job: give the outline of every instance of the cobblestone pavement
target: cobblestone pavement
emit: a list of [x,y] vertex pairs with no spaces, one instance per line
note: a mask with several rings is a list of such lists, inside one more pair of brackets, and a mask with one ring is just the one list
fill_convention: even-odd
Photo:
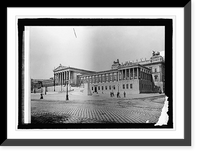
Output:
[[91,100],[74,100],[70,101],[52,100],[47,100],[31,99],[31,121],[34,125],[34,123],[146,123],[147,121],[150,123],[156,123],[161,113],[162,108],[164,104],[164,96],[157,97],[153,97],[133,99],[117,99],[111,98],[112,99]]

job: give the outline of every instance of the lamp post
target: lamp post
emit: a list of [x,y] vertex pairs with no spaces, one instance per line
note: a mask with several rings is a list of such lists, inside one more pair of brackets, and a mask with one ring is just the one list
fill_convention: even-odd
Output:
[[40,99],[43,99],[43,91],[42,87],[43,87],[42,81],[37,82],[40,83],[41,87],[41,92],[40,96],[41,94]]
[[54,73],[54,93],[55,91],[55,71]]
[[68,95],[68,80],[66,80],[66,100],[69,100]]

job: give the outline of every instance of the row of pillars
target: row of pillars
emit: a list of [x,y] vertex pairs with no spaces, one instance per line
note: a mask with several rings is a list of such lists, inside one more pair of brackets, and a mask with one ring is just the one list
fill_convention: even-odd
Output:
[[131,68],[127,69],[119,70],[120,78],[120,80],[130,79],[134,78],[139,79],[139,76],[140,68]]
[[140,69],[138,68],[131,68],[129,69],[125,69],[119,70],[119,72],[112,73],[108,74],[107,73],[99,75],[94,76],[94,75],[92,76],[84,77],[82,80],[90,81],[91,83],[102,82],[111,81],[115,81],[129,79],[134,79],[132,78],[138,79],[140,74],[138,73],[140,73]]
[[65,72],[55,73],[54,75],[54,79],[58,79],[58,83],[62,85],[65,84],[66,80],[70,80],[71,78],[71,71],[63,71]]

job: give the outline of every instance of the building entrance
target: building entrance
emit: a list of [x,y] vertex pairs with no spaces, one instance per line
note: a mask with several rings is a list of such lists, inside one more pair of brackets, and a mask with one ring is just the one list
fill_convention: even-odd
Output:
[[95,86],[94,92],[98,93],[97,92],[97,86]]

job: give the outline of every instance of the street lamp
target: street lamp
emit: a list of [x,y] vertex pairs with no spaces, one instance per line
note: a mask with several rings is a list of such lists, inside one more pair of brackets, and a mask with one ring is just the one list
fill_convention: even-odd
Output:
[[68,95],[68,80],[66,80],[66,100],[69,100]]
[[43,99],[43,92],[42,88],[43,86],[42,81],[38,81],[38,83],[42,86],[40,87],[41,89],[41,93],[40,96],[41,94],[40,99]]
[[55,71],[54,73],[54,93],[55,91]]

